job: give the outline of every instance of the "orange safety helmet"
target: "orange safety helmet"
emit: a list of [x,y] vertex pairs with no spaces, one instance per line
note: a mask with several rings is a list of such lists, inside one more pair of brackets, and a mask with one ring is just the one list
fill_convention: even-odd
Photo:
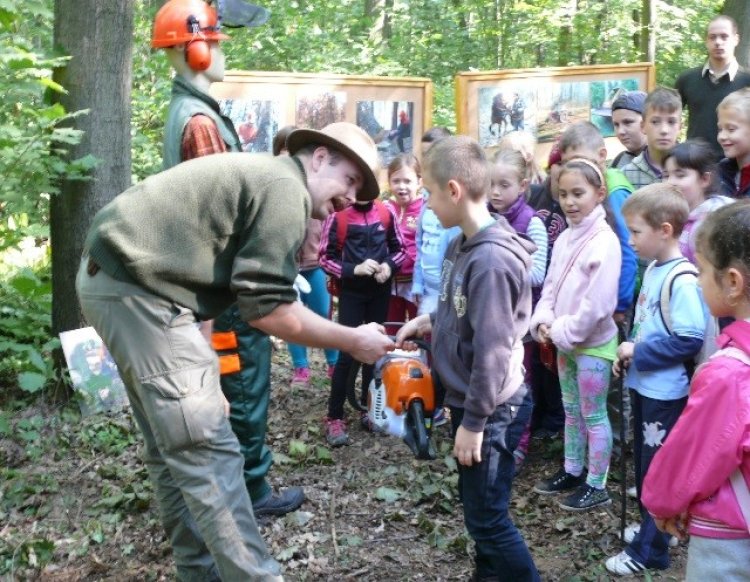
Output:
[[230,39],[227,35],[221,33],[218,23],[217,10],[202,0],[168,0],[157,12],[154,23],[151,46],[155,48],[165,48],[185,44],[185,59],[191,69],[200,71],[205,70],[210,66],[211,62],[209,41],[216,41]]

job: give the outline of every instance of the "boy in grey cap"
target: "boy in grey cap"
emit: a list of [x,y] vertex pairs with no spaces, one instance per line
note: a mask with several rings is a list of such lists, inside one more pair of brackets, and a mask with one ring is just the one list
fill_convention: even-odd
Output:
[[612,160],[610,167],[620,169],[631,161],[642,152],[646,145],[646,136],[642,130],[642,121],[643,107],[647,94],[642,91],[628,91],[619,95],[612,104],[612,120],[616,136],[625,148]]

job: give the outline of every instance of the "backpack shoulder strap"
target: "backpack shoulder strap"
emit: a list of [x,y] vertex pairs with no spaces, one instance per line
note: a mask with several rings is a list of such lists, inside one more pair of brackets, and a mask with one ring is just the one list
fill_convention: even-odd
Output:
[[740,361],[746,365],[750,366],[750,355],[741,349],[737,347],[733,346],[728,346],[716,351],[712,354],[710,358],[713,359],[717,357],[728,357]]
[[[660,314],[663,322],[670,335],[673,334],[673,330],[670,309],[670,304],[675,280],[679,277],[685,275],[691,275],[697,278],[698,272],[696,268],[688,259],[683,259],[676,262],[667,274],[661,286],[659,308]],[[649,265],[649,270],[655,263],[655,262]]]
[[381,222],[386,230],[390,227],[392,215],[387,205],[383,203],[379,200],[375,200],[374,205],[378,213],[380,222]]
[[337,235],[336,242],[339,253],[343,250],[348,228],[348,212],[345,210],[338,213],[336,217],[337,225],[336,233]]

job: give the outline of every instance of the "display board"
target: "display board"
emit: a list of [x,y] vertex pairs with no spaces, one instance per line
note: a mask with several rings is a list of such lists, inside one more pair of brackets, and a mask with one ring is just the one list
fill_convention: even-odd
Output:
[[458,132],[474,137],[486,148],[492,149],[505,134],[514,131],[530,131],[538,140],[537,156],[545,160],[552,144],[568,125],[584,120],[593,122],[604,135],[610,157],[623,149],[614,135],[611,116],[611,104],[621,92],[632,90],[651,91],[655,85],[655,71],[652,63],[581,66],[458,73],[455,78],[457,123]]
[[430,79],[345,75],[240,71],[228,71],[223,82],[211,85],[211,95],[220,103],[223,113],[234,121],[245,152],[271,151],[273,137],[282,126],[293,125],[302,128],[319,129],[332,122],[349,121],[362,127],[376,142],[384,169],[396,155],[402,152],[421,154],[419,137],[431,126],[433,87]]

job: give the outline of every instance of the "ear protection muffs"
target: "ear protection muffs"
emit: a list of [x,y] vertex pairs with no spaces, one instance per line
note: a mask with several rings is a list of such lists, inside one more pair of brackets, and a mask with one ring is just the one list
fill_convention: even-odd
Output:
[[193,38],[185,45],[185,58],[186,62],[191,69],[195,71],[202,71],[207,69],[211,65],[210,47],[203,34],[198,18],[192,13],[187,20],[187,28],[189,32],[193,34]]
[[210,45],[206,40],[198,39],[187,43],[185,47],[185,58],[186,62],[191,69],[197,71],[203,71],[209,68],[211,62]]

